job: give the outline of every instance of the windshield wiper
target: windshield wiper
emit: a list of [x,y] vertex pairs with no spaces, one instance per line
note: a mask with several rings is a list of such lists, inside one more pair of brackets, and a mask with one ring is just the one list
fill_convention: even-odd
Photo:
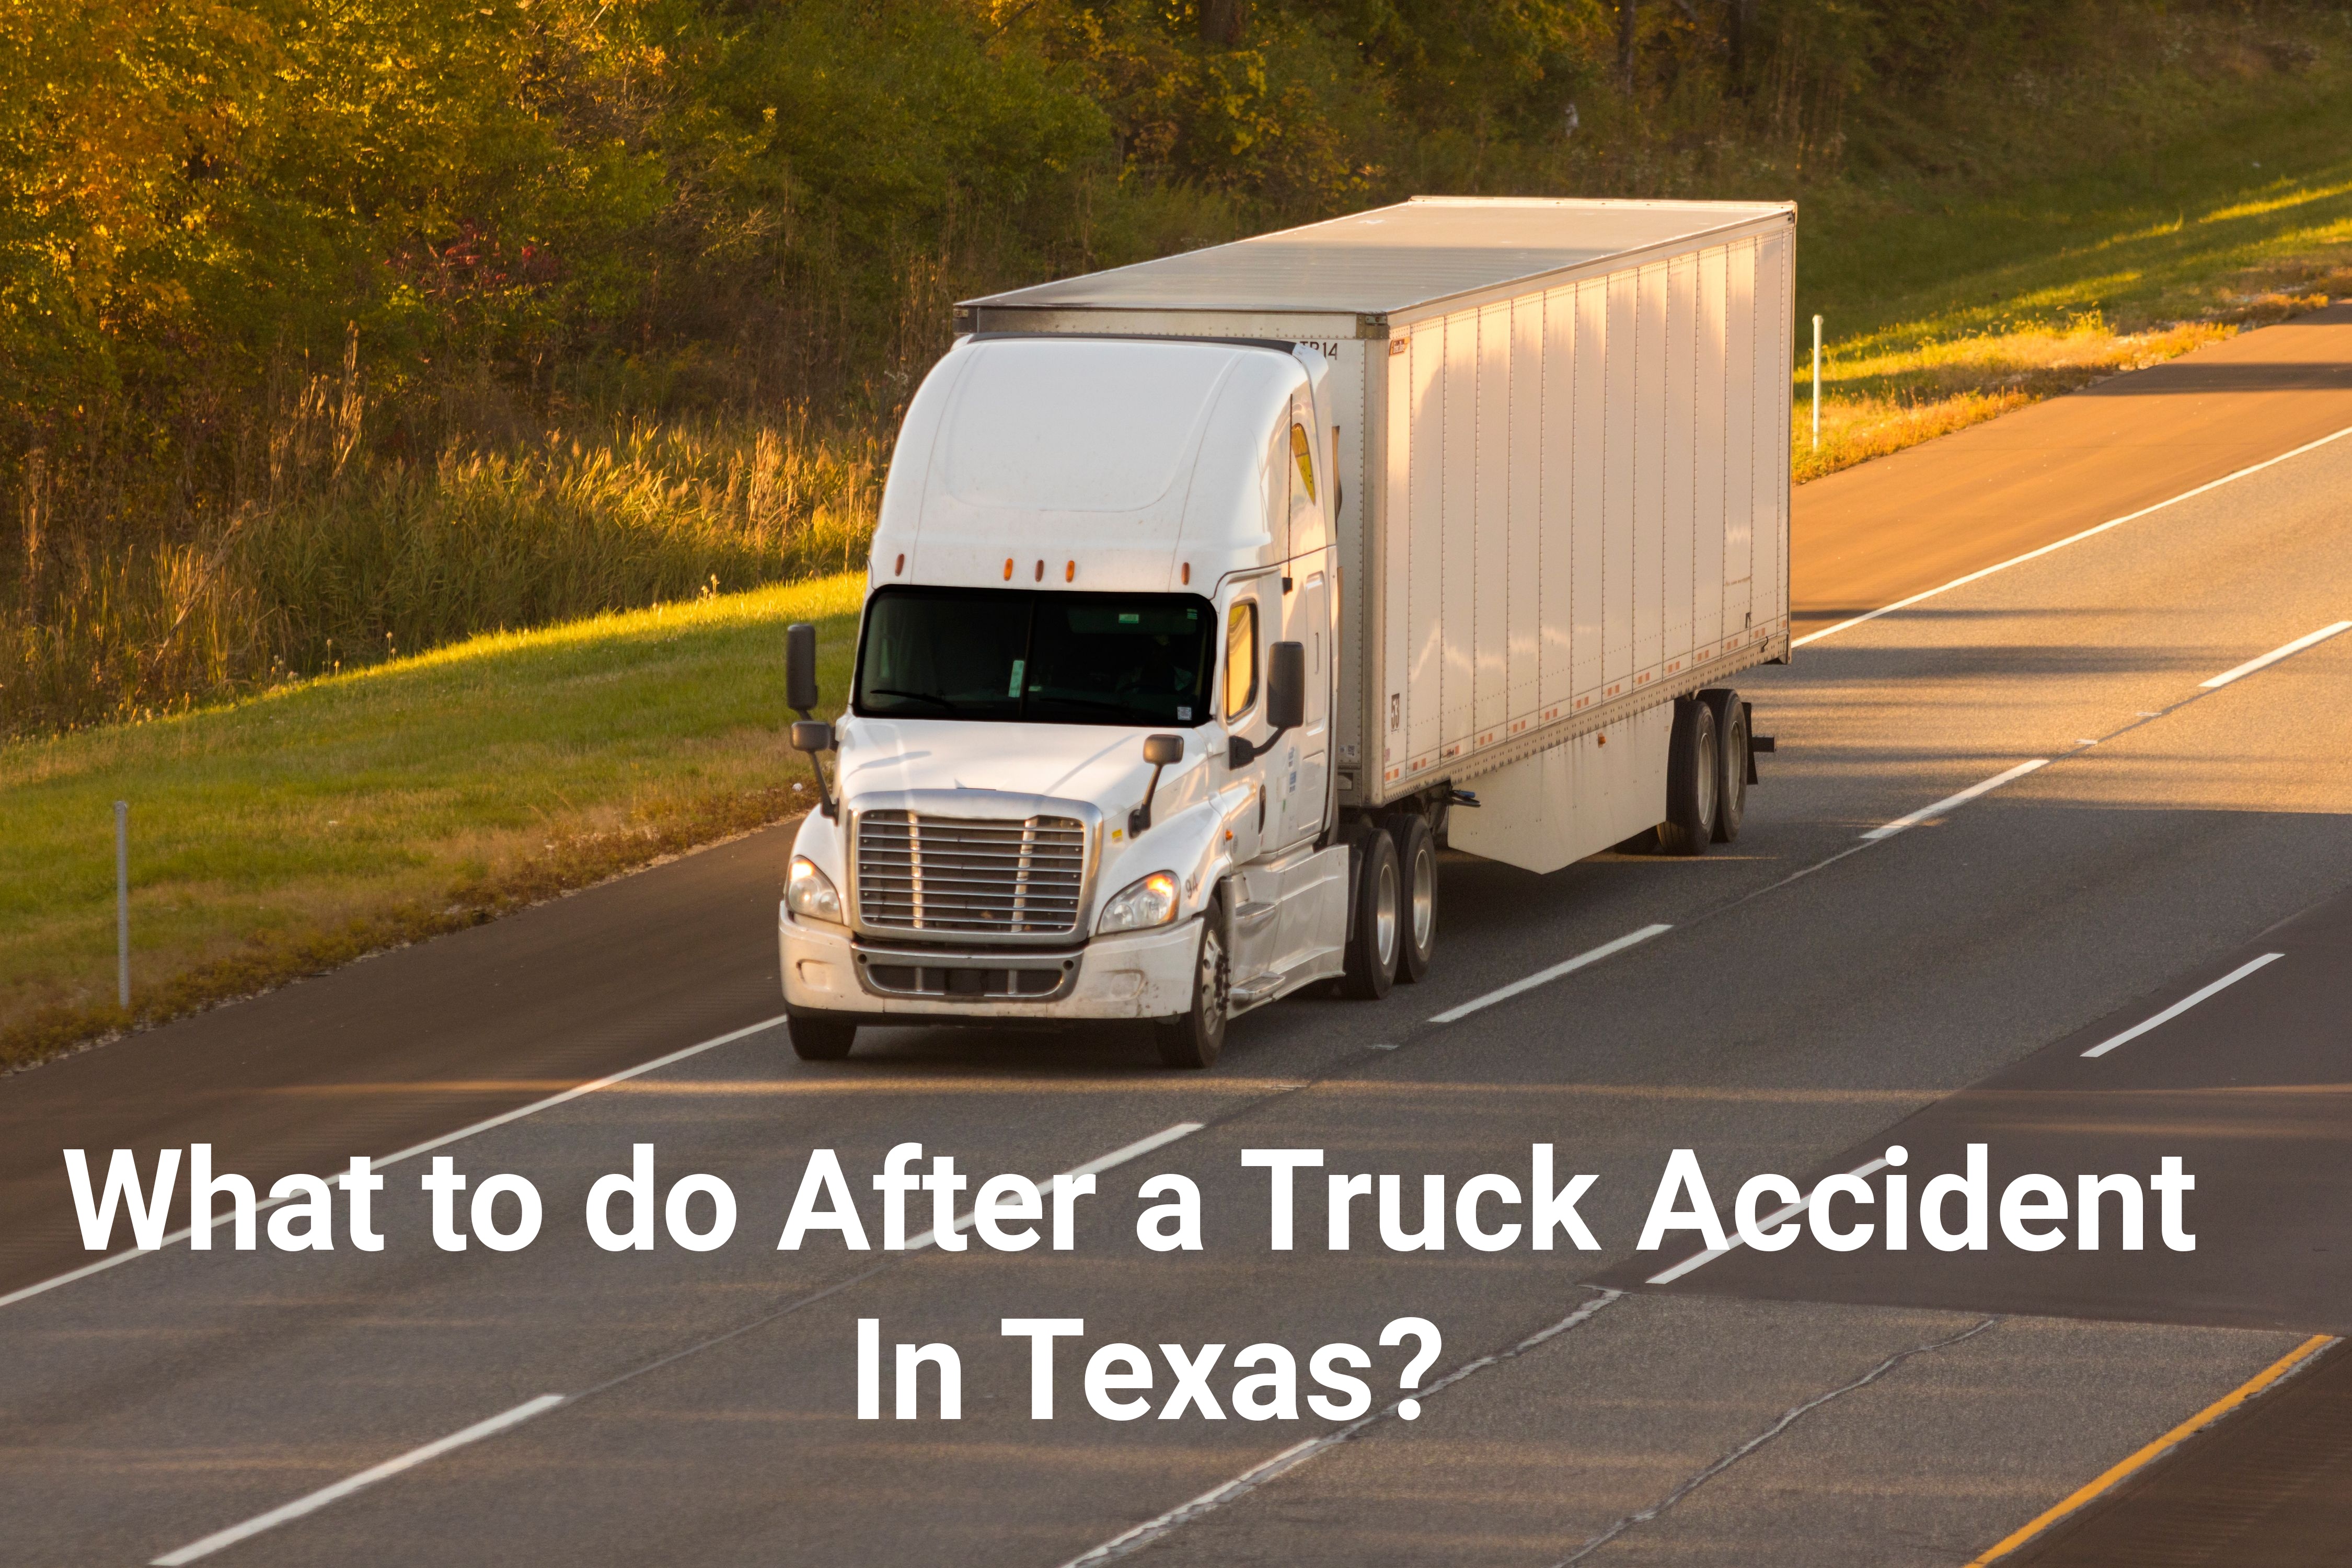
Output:
[[952,700],[933,693],[898,689],[870,688],[867,694],[871,696],[894,697],[932,702],[950,712],[959,711],[961,705]]
[[[1038,693],[1030,699],[1034,703],[1064,704],[1125,715],[1134,711],[1128,704],[1076,696],[1044,693]],[[1150,722],[1148,717],[1132,721],[1139,723]]]

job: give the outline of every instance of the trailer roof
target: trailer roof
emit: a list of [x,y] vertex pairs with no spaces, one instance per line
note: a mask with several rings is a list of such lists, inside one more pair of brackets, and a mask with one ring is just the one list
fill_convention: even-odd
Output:
[[1685,242],[1773,217],[1793,215],[1791,203],[1418,197],[1405,203],[1194,251],[965,301],[964,307],[1174,309],[1391,313],[1527,279]]

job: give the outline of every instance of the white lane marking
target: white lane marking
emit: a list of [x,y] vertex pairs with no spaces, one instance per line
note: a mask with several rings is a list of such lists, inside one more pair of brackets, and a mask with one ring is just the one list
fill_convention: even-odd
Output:
[[[1654,1286],[1670,1284],[1742,1245],[1744,1240],[1735,1231],[1725,1248],[1710,1248],[1649,1278],[1646,1283]],[[1810,1206],[1819,1190],[1818,1184],[1813,1192],[1759,1220],[1756,1226],[1760,1231],[1767,1231],[1804,1213]],[[1847,1173],[1856,1177],[1866,1177],[1887,1166],[1888,1162],[1881,1156]]]
[[[773,1027],[786,1020],[780,1015],[606,1076],[372,1161],[371,1173],[442,1147]],[[160,1249],[133,1247],[0,1297],[1,1309]],[[257,1215],[289,1200],[295,1194],[261,1200],[255,1206]],[[163,1239],[166,1247],[187,1238],[194,1226],[173,1232]],[[234,1218],[234,1210],[213,1216],[210,1226],[215,1229]],[[337,1172],[320,1178],[331,1184],[339,1184],[346,1173]]]
[[[1100,1173],[1176,1142],[1202,1130],[1205,1124],[1185,1121],[1072,1168],[1062,1174],[1073,1177]],[[908,1240],[905,1249],[909,1252],[936,1244],[938,1233],[936,1226]],[[975,1215],[971,1211],[955,1217],[950,1229],[959,1232],[971,1228]]]
[[1099,1173],[1170,1144],[1202,1130],[1204,1124],[1190,1121],[1181,1121],[1161,1131],[1075,1167],[1064,1173],[1074,1177]]
[[1792,640],[1790,646],[1794,648],[1909,607],[1926,600],[2159,511],[2327,445],[2352,433],[2350,426],[2286,452],[2250,466],[2131,513],[2106,521],[1992,565],[1969,574],[1943,584]]
[[[1234,1500],[1334,1446],[1346,1441],[1395,1411],[1402,1399],[1327,1434],[1302,1441],[1196,1498],[1141,1523],[1069,1561],[1063,1568],[1087,1568],[1128,1555],[1164,1535]],[[1622,1291],[1602,1289],[1593,1298],[1559,1321],[1534,1332],[1507,1350],[1473,1360],[1415,1393],[1424,1400],[1485,1368],[1516,1357],[1575,1327],[1622,1298]]]
[[1494,1005],[1599,962],[1673,929],[1670,925],[1662,923],[1646,926],[1549,968],[1542,970],[1435,1016],[1429,1020],[1432,1024],[1449,1024]]
[[2219,689],[2291,657],[2311,647],[2352,628],[2352,620],[2341,620],[2306,635],[2201,683],[2200,689]]
[[293,1520],[455,1449],[507,1430],[565,1402],[564,1395],[545,1394],[457,1432],[434,1441],[271,1510],[204,1538],[152,1561],[152,1568],[176,1568]]
[[2127,1029],[2081,1053],[2084,1058],[2097,1058],[2158,1027],[2283,956],[2281,952],[2270,952],[2260,956],[2131,1028]]
[[1878,841],[1893,836],[1929,819],[1945,814],[2009,783],[2048,765],[2050,758],[2031,760],[1860,836],[1865,841]]

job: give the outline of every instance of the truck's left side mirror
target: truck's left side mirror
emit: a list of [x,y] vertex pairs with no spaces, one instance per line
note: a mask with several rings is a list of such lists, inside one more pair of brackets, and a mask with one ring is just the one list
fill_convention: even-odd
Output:
[[1265,719],[1272,730],[1265,740],[1254,743],[1240,735],[1228,738],[1228,767],[1241,768],[1274,747],[1285,733],[1301,725],[1304,718],[1307,679],[1304,643],[1294,640],[1273,643],[1268,650],[1265,695]]
[[811,623],[795,623],[787,628],[785,658],[786,706],[806,718],[819,703],[816,629]]
[[1304,643],[1297,641],[1274,642],[1269,650],[1266,715],[1268,723],[1276,731],[1292,730],[1303,724],[1306,701],[1307,670]]

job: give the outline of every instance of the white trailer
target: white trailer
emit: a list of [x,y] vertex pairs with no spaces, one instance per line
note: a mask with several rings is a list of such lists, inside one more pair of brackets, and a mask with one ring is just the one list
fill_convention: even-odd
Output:
[[[1782,204],[1425,198],[1326,223],[960,304],[957,343],[910,406],[884,500],[852,711],[812,745],[839,743],[843,805],[803,827],[795,886],[830,889],[832,916],[782,911],[786,1000],[814,1055],[845,1052],[856,1024],[887,1019],[1134,1016],[1159,1019],[1170,1060],[1213,1057],[1226,1016],[1340,973],[1366,995],[1425,972],[1434,937],[1437,844],[1545,872],[1654,828],[1664,848],[1687,854],[1738,833],[1754,742],[1730,677],[1788,654],[1788,519],[1794,206]],[[1068,842],[1075,876],[1051,940],[998,922],[924,925],[921,856],[1048,822]],[[1147,702],[1114,681],[1023,687],[1039,648],[974,641],[972,616],[1010,614],[1044,604],[1059,657],[1126,666],[1103,615],[1212,628],[1183,703]],[[1141,854],[1182,884],[1158,929],[1167,959],[1115,966],[1132,928],[1104,929]],[[1156,790],[1170,826],[1144,840],[1118,825],[1119,801]],[[983,700],[940,671],[981,667],[1013,691]],[[1099,995],[1086,976],[1109,969],[1136,977]]]

